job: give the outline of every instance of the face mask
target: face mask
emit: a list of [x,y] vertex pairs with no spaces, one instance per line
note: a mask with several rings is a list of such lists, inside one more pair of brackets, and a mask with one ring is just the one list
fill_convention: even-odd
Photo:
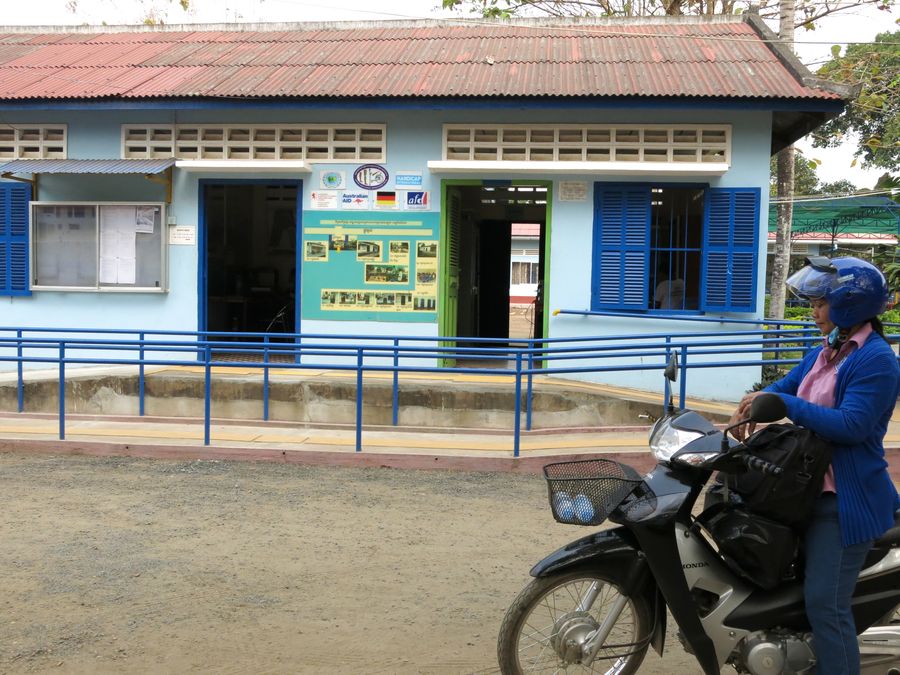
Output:
[[835,327],[829,334],[827,337],[827,342],[829,346],[833,349],[837,348],[846,341],[847,335],[841,331],[838,327]]

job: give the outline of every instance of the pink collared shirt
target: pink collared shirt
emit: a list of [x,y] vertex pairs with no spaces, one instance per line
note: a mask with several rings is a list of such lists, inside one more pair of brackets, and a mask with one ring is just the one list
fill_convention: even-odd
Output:
[[[873,330],[871,325],[868,321],[854,333],[837,351],[828,346],[826,336],[823,348],[812,367],[802,380],[797,392],[798,397],[811,403],[825,407],[833,408],[835,403],[835,389],[838,372],[850,354],[868,339]],[[830,465],[823,481],[823,492],[837,492],[832,468]]]

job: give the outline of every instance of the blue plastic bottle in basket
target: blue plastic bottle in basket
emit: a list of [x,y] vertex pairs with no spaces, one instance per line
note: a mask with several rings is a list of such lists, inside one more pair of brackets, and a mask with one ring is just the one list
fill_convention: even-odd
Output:
[[573,521],[575,517],[575,503],[572,497],[566,492],[558,492],[554,494],[554,508],[558,517],[559,518],[565,521]]
[[594,507],[589,497],[583,494],[579,494],[574,498],[573,505],[575,516],[580,522],[587,523],[594,519],[595,513]]

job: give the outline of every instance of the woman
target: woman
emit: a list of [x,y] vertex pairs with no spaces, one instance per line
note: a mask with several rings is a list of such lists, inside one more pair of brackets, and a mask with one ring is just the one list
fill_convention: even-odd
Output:
[[[811,303],[813,319],[825,337],[822,344],[809,352],[787,375],[764,390],[781,394],[790,420],[819,434],[833,443],[832,461],[812,518],[805,531],[805,606],[813,631],[817,660],[816,675],[860,673],[859,655],[856,630],[850,603],[856,580],[873,541],[893,525],[900,499],[888,473],[882,443],[897,399],[900,376],[896,355],[885,339],[878,315],[885,310],[888,294],[882,273],[870,263],[853,257],[835,258],[807,258],[807,265],[787,280],[787,288],[795,295]],[[744,396],[732,418],[732,424],[747,418],[751,401],[760,391]],[[738,427],[736,436],[743,440],[745,427]]]

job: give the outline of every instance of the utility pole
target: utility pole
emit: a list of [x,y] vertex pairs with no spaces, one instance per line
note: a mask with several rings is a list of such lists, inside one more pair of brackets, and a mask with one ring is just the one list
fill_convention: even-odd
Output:
[[[778,153],[776,181],[777,189],[777,223],[770,291],[770,303],[769,314],[771,318],[783,319],[785,304],[785,283],[789,270],[793,208],[795,153],[794,145],[790,145]],[[795,8],[795,0],[780,0],[779,36],[783,46],[793,52]]]

